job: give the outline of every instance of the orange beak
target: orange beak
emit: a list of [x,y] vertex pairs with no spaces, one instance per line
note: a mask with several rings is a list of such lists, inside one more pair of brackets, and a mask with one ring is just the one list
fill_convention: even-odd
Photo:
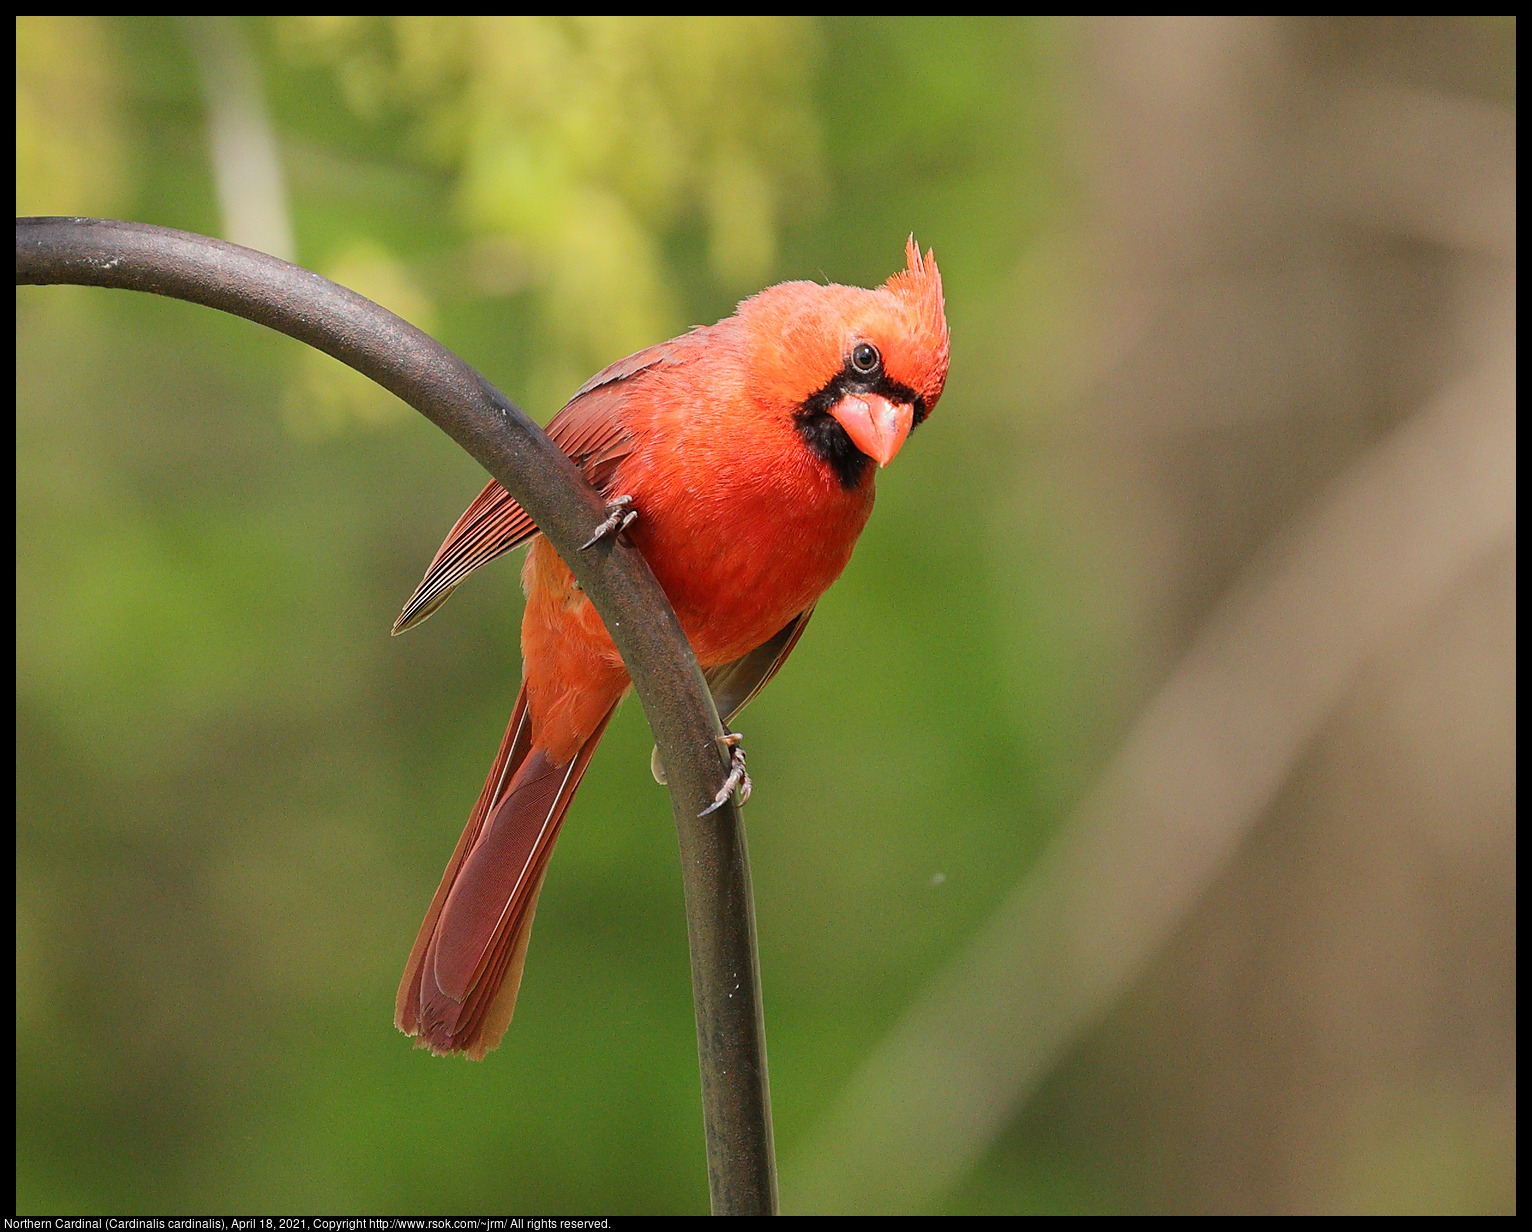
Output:
[[839,422],[859,450],[876,461],[881,469],[898,453],[910,431],[913,421],[913,407],[906,404],[895,404],[879,394],[849,394],[828,411]]

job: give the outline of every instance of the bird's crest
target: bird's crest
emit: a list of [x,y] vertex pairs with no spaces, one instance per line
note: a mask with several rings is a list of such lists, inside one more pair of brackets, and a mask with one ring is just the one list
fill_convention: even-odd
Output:
[[912,308],[921,334],[920,342],[930,358],[934,374],[934,390],[938,395],[944,383],[949,360],[949,332],[946,320],[941,276],[932,251],[928,249],[923,257],[912,232],[906,242],[907,269],[890,276],[884,288]]

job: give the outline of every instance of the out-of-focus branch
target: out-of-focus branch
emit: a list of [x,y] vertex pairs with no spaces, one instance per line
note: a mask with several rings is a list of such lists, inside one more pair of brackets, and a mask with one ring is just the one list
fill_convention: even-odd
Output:
[[790,1210],[817,1213],[918,1212],[968,1170],[1064,1049],[1106,1012],[1187,913],[1258,819],[1316,730],[1375,647],[1406,618],[1424,608],[1514,531],[1515,396],[1513,347],[1506,341],[1492,361],[1453,387],[1374,449],[1255,562],[1211,617],[1096,786],[1044,856],[968,946],[926,990],[864,1065],[794,1161],[784,1185]]
[[1337,100],[1318,137],[1319,156],[1313,160],[1310,192],[1322,207],[1370,226],[1397,231],[1440,244],[1512,259],[1516,252],[1515,116],[1506,108],[1460,95],[1437,94],[1395,86],[1353,86]]
[[607,514],[603,501],[577,468],[524,413],[469,366],[424,333],[354,292],[277,258],[207,237],[143,224],[80,218],[17,219],[17,283],[88,285],[142,291],[195,302],[264,324],[324,351],[381,384],[442,428],[514,495],[571,568],[605,622],[633,680],[665,766],[678,830],[688,919],[712,1208],[716,1214],[774,1214],[776,1190],[753,905],[744,832],[733,802],[701,818],[725,778],[721,723],[689,642],[640,551],[621,537],[578,552]]
[[223,233],[229,241],[292,261],[294,250],[285,183],[275,134],[269,119],[258,63],[238,18],[228,15],[190,15],[181,18],[196,60],[206,102],[210,160],[223,221]]

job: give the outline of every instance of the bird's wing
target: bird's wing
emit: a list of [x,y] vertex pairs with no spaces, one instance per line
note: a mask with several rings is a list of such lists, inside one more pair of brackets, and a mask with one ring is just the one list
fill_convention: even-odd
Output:
[[811,605],[760,646],[728,664],[708,669],[704,673],[713,696],[718,713],[725,726],[760,692],[781,667],[798,641],[814,610]]
[[[765,686],[781,667],[798,641],[814,610],[811,605],[764,643],[734,661],[704,671],[719,716],[726,729],[737,715]],[[665,784],[666,778],[656,747],[651,755],[651,770],[657,782]]]
[[453,589],[472,571],[494,557],[527,541],[536,533],[536,528],[525,512],[497,481],[491,481],[454,524],[416,589],[406,603],[392,630],[395,635],[413,627],[428,617],[449,597]]
[[[631,452],[634,444],[621,413],[638,377],[679,362],[679,348],[670,342],[637,352],[607,367],[586,382],[548,425],[548,436],[583,470],[588,481],[605,495],[620,461]],[[529,541],[538,531],[530,517],[498,482],[491,481],[453,526],[392,629],[397,634],[414,627],[435,611],[471,572],[492,559]]]

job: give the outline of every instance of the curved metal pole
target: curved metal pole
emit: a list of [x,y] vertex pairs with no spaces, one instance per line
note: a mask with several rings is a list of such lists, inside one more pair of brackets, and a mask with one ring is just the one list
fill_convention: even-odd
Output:
[[271,327],[320,349],[379,383],[441,427],[520,502],[569,566],[605,622],[633,681],[666,768],[678,833],[686,901],[712,1211],[716,1214],[775,1214],[777,1197],[753,904],[744,831],[733,801],[703,818],[728,770],[716,739],[724,734],[699,665],[669,603],[640,552],[620,536],[583,553],[577,549],[605,517],[604,502],[578,469],[519,408],[469,366],[426,334],[362,296],[286,261],[208,237],[144,224],[85,218],[17,219],[17,283],[86,285],[142,291],[203,304]]

